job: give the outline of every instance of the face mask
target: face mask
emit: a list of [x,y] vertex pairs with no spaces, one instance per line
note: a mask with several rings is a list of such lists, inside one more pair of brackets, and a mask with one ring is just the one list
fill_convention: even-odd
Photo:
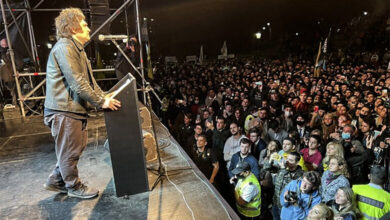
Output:
[[342,136],[341,134],[342,139],[346,140],[351,138],[351,134],[350,133],[346,133],[342,132]]
[[305,122],[303,121],[296,121],[297,125],[302,126],[303,126]]
[[285,114],[286,117],[288,117],[292,116],[293,113],[289,111],[286,111]]
[[199,100],[195,100],[194,103],[197,104],[199,103]]

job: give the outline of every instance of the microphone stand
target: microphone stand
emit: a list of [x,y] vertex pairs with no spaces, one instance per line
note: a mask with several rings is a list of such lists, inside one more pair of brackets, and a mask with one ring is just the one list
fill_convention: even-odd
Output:
[[[137,67],[133,64],[129,58],[125,53],[120,47],[116,41],[115,40],[111,40],[113,44],[117,47],[120,52],[125,58],[132,67],[138,74],[142,80],[143,82],[143,84],[149,84],[150,87],[150,83],[146,80],[145,79],[139,71]],[[158,95],[154,90],[154,89],[149,90],[152,91],[155,96],[161,105],[162,102]],[[145,98],[145,94],[146,88],[142,88],[144,95]],[[130,74],[129,72],[128,74]]]
[[144,90],[144,91],[146,94],[147,102],[146,106],[150,113],[151,124],[152,126],[153,136],[155,140],[155,143],[158,161],[158,165],[157,174],[158,176],[153,185],[151,189],[152,190],[156,187],[159,182],[163,183],[163,177],[166,177],[166,172],[164,167],[162,164],[160,150],[157,139],[157,133],[156,133],[154,121],[152,117],[152,104],[150,96],[150,91],[154,91],[150,84],[151,83],[146,82],[145,84],[146,86]]

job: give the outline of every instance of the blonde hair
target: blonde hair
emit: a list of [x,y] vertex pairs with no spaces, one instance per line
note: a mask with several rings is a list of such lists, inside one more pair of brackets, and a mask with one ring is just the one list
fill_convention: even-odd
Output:
[[[326,147],[326,151],[328,150],[329,146],[333,145],[335,149],[336,153],[334,156],[339,156],[344,158],[344,151],[343,146],[338,142],[332,141],[328,143]],[[329,164],[330,157],[327,154],[323,160],[323,164]]]
[[333,213],[332,209],[327,206],[327,205],[323,203],[320,203],[316,205],[309,211],[309,214],[307,218],[309,220],[333,220],[334,213]]
[[61,38],[71,38],[72,34],[76,31],[81,30],[80,21],[85,19],[85,17],[81,10],[78,8],[66,8],[61,11],[59,15],[55,19],[56,32],[56,36],[57,40]]
[[329,161],[333,159],[337,160],[337,162],[339,166],[343,166],[341,170],[338,173],[345,176],[345,177],[349,178],[349,174],[347,165],[346,161],[343,157],[339,156],[334,156],[330,157]]
[[333,209],[334,213],[335,213],[335,217],[338,217],[343,215],[347,213],[353,214],[357,217],[360,216],[360,213],[356,206],[356,197],[354,193],[350,187],[341,187],[337,190],[341,190],[345,193],[346,197],[350,204],[346,207],[340,212],[336,209]]

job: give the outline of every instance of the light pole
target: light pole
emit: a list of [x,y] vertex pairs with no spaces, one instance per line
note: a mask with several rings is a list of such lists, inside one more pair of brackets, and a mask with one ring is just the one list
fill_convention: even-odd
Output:
[[272,35],[271,23],[269,22],[267,22],[267,26],[269,27],[269,37],[271,41]]

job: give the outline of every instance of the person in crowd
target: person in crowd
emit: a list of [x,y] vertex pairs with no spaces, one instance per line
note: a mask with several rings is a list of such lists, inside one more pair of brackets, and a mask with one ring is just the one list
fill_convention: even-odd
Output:
[[292,106],[288,104],[289,105],[284,106],[284,113],[280,119],[281,122],[280,123],[282,129],[288,132],[292,129],[293,129],[294,124],[293,120],[293,116],[294,112],[293,113],[293,108]]
[[236,108],[234,112],[234,115],[232,119],[232,122],[236,123],[240,128],[244,128],[245,122],[245,116],[243,116],[242,110],[240,108]]
[[181,146],[184,146],[186,143],[189,137],[192,136],[192,135],[194,131],[194,127],[192,123],[192,114],[190,113],[185,113],[184,116],[184,123],[179,127],[178,134],[178,141]]
[[321,163],[322,159],[322,156],[318,149],[319,149],[320,143],[321,141],[320,136],[315,135],[311,135],[309,139],[309,144],[308,148],[305,148],[300,151],[303,156],[304,161],[307,168],[310,171],[316,170]]
[[385,215],[390,212],[390,194],[382,188],[385,182],[386,182],[387,172],[385,167],[375,165],[371,168],[369,178],[371,183],[364,185],[353,185],[352,190],[356,196],[357,206],[360,211],[362,215],[364,220],[379,219]]
[[260,130],[257,128],[253,128],[249,130],[248,135],[249,133],[249,138],[252,143],[251,151],[252,155],[257,159],[258,162],[260,156],[260,152],[265,149],[266,149],[266,145],[265,141],[261,139],[261,137]]
[[202,134],[198,136],[196,143],[196,149],[194,149],[192,158],[194,162],[197,166],[208,179],[211,184],[216,184],[215,180],[219,169],[219,165],[218,160],[211,148],[206,147],[207,143],[206,135]]
[[280,143],[277,141],[270,141],[267,146],[267,148],[261,151],[258,163],[261,169],[262,167],[263,169],[264,164],[271,159],[271,154],[272,156],[275,152],[277,154],[278,152],[281,148]]
[[377,108],[377,117],[375,119],[375,125],[378,130],[382,130],[379,128],[382,128],[384,126],[390,125],[390,123],[388,115],[388,109],[384,104],[380,104]]
[[269,122],[267,134],[268,136],[268,140],[273,141],[277,141],[280,143],[282,143],[283,139],[287,137],[288,137],[288,133],[284,130],[280,128],[279,122],[275,119],[271,119]]
[[[278,153],[274,153],[270,156],[270,160],[269,161],[265,161],[263,169],[269,169],[276,168],[276,173],[280,168],[284,168],[285,163],[287,159],[288,154],[292,152],[297,152],[297,149],[294,140],[288,137],[285,137],[283,141],[282,148]],[[302,156],[300,156],[299,162],[299,166],[305,171],[307,170]]]
[[360,141],[353,137],[354,129],[353,125],[346,125],[343,129],[341,136],[342,140],[340,141],[343,146],[344,150],[344,156],[350,169],[351,181],[352,184],[356,184],[367,183],[368,181],[367,177],[369,172],[369,165],[374,161],[375,157],[372,149],[364,148]]
[[112,94],[105,94],[100,88],[94,79],[92,70],[84,50],[84,45],[90,40],[88,24],[86,23],[84,15],[80,9],[76,8],[66,8],[61,11],[59,15],[55,20],[58,40],[50,52],[47,64],[46,87],[46,94],[44,116],[44,124],[51,128],[51,133],[55,141],[55,149],[57,160],[55,167],[44,185],[46,189],[63,193],[67,193],[69,197],[75,197],[85,199],[96,197],[99,191],[88,186],[80,181],[77,167],[79,159],[87,143],[87,134],[88,102],[96,107],[111,110],[117,110],[122,105],[118,100],[111,98]]
[[196,149],[196,143],[197,139],[203,132],[203,127],[199,123],[195,125],[193,134],[189,137],[188,138],[185,145],[183,146],[182,144],[182,146],[186,152],[189,156],[192,156],[192,152]]
[[307,220],[334,220],[334,214],[331,208],[326,205],[327,204],[320,203],[315,206],[310,210],[308,215]]
[[[17,99],[16,86],[11,59],[8,46],[7,40],[8,39],[4,38],[0,40],[0,58],[3,60],[4,64],[0,65],[0,93],[3,97],[3,86],[10,94],[11,102],[12,106],[17,104]],[[21,58],[20,57],[19,58],[17,53],[14,53],[14,57],[15,65],[17,72],[19,69],[20,71],[23,66],[23,62]]]
[[281,170],[277,173],[274,179],[274,193],[272,201],[272,211],[273,219],[276,220],[280,220],[280,212],[282,207],[280,202],[279,200],[279,196],[286,185],[293,180],[298,180],[296,179],[301,178],[304,172],[300,166],[299,167],[299,162],[301,158],[301,157],[297,152],[293,151],[292,151],[287,154],[287,157],[284,163],[285,164]]
[[230,131],[229,130],[226,126],[226,122],[225,118],[221,117],[217,118],[216,128],[214,127],[214,123],[212,122],[206,121],[207,132],[207,136],[211,136],[212,142],[212,148],[216,153],[218,158],[222,158],[225,144],[226,141],[230,135]]
[[335,215],[335,220],[357,220],[360,215],[360,211],[357,209],[356,205],[356,201],[354,193],[350,187],[340,187],[337,191],[333,201],[331,203],[331,207]]
[[[120,80],[126,75],[130,72],[137,80],[138,83],[142,83],[141,79],[139,78],[138,74],[135,74],[135,71],[131,64],[129,63],[120,51],[118,51],[117,56],[115,62],[115,73],[117,77],[118,81]],[[132,64],[136,67],[138,66],[137,59],[136,55],[137,45],[138,42],[135,36],[136,35],[130,35],[126,43],[120,45],[121,48],[125,54],[130,60]]]
[[234,122],[230,124],[230,131],[231,135],[226,141],[224,147],[223,153],[224,159],[226,163],[227,169],[230,167],[230,161],[233,155],[238,152],[240,151],[240,140],[245,137],[245,136],[241,134],[241,127],[238,126],[237,123]]
[[269,142],[267,134],[269,121],[268,114],[268,109],[265,107],[261,107],[258,112],[258,116],[259,122],[258,122],[260,130],[262,131],[261,133],[261,137],[264,141]]
[[249,139],[243,137],[240,141],[240,151],[234,154],[232,157],[228,171],[229,177],[233,178],[232,170],[235,168],[240,161],[245,161],[249,164],[251,168],[251,172],[259,179],[259,171],[258,164],[256,159],[250,152],[251,143]]
[[283,190],[280,195],[280,202],[282,207],[281,212],[281,220],[294,219],[304,219],[308,216],[309,212],[313,207],[321,202],[321,197],[319,192],[320,178],[318,174],[314,171],[311,171],[304,173],[302,179],[292,180]]
[[296,117],[295,121],[296,125],[294,128],[298,133],[300,138],[300,143],[304,143],[303,142],[304,137],[308,135],[310,132],[310,128],[306,126],[306,120],[304,115],[302,114],[298,114]]
[[231,183],[235,185],[235,195],[236,207],[241,219],[252,219],[260,216],[261,210],[261,188],[258,180],[254,174],[250,172],[251,168],[250,165],[245,161],[240,161],[237,165],[232,171],[234,178],[231,179]]
[[377,136],[374,131],[375,126],[375,122],[373,118],[369,117],[367,117],[363,119],[359,129],[360,133],[360,137],[357,139],[361,140],[361,142],[364,148],[373,148],[375,140]]
[[320,186],[321,192],[322,202],[327,203],[332,200],[333,200],[338,188],[343,187],[351,187],[347,178],[349,177],[348,171],[347,164],[344,158],[340,156],[332,156],[329,161],[329,169],[324,172],[321,179],[321,188]]
[[323,167],[319,169],[321,173],[329,169],[329,162],[331,157],[336,156],[345,158],[344,157],[344,150],[342,145],[338,142],[330,141],[326,146],[326,151],[324,159],[323,158],[321,165]]

